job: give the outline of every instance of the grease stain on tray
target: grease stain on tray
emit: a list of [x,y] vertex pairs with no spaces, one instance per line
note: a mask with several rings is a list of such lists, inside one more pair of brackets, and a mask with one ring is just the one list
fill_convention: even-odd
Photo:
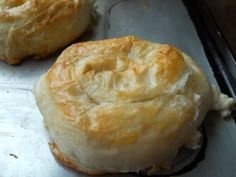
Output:
[[143,0],[143,5],[144,9],[148,9],[150,6],[148,0]]

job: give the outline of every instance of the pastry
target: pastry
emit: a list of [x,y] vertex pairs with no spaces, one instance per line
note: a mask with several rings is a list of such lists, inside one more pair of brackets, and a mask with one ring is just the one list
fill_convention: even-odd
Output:
[[85,31],[90,21],[91,7],[89,0],[0,0],[0,7],[0,59],[10,64],[17,64],[21,62],[23,58],[31,56],[42,58],[52,53],[74,40]]
[[50,146],[55,157],[67,166],[79,171],[89,174],[97,174],[135,172],[143,170],[150,174],[155,173],[161,169],[168,169],[179,150],[183,146],[193,149],[198,148],[199,134],[197,129],[204,119],[207,112],[212,109],[221,110],[225,115],[229,114],[229,108],[233,105],[233,100],[222,94],[208,82],[207,78],[200,69],[189,56],[174,47],[145,41],[133,36],[127,36],[120,38],[74,44],[67,48],[59,57],[47,73],[43,75],[34,88],[34,92],[39,109],[44,118],[45,125],[53,142]]

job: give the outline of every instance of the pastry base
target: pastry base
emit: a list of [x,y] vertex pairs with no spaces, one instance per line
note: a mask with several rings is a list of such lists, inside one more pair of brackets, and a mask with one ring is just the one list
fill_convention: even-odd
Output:
[[76,171],[89,175],[94,175],[98,176],[108,174],[108,173],[93,169],[85,168],[87,167],[82,167],[78,164],[77,164],[68,158],[64,156],[62,152],[60,151],[55,143],[49,143],[50,148],[52,153],[53,153],[54,157],[64,165]]

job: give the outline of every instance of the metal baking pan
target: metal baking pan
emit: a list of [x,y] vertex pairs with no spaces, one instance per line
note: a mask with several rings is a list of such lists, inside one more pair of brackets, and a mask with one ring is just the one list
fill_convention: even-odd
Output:
[[[212,32],[214,28],[211,24],[212,31],[204,31],[206,26],[201,19],[204,13],[199,6],[205,6],[192,0],[185,1],[175,0],[96,0],[97,11],[99,15],[97,24],[93,31],[86,32],[78,41],[93,40],[116,37],[127,35],[135,35],[147,40],[174,45],[193,57],[206,74],[211,82],[221,87],[223,91],[235,97],[233,74],[224,60],[226,57],[217,46],[223,42],[221,40],[215,41],[212,39],[217,39]],[[40,60],[29,59],[24,61],[21,65],[13,66],[0,62],[0,177],[81,177],[86,175],[75,172],[62,166],[56,162],[48,147],[48,138],[42,123],[42,118],[36,106],[34,98],[31,91],[33,85],[46,70],[50,67],[62,50],[50,56],[46,59]],[[202,148],[186,167],[183,166],[172,174],[163,176],[200,177],[220,177],[224,176],[231,177],[235,177],[236,171],[235,165],[236,163],[236,127],[233,119],[221,120],[216,113],[209,113],[203,127],[203,134],[205,135],[202,141]],[[120,174],[115,176],[135,176],[138,174]]]

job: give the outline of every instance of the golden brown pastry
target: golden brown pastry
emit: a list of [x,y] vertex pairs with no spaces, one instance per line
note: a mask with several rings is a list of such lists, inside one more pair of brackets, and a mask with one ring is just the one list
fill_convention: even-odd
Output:
[[206,77],[190,57],[174,47],[167,45],[162,45],[142,40],[131,36],[121,38],[74,44],[65,50],[46,74],[44,74],[34,89],[37,104],[44,118],[44,122],[53,142],[50,146],[56,158],[66,165],[77,170],[90,174],[96,174],[126,172],[136,172],[146,169],[152,169],[146,173],[154,173],[161,169],[169,168],[179,149],[183,146],[194,149],[198,148],[199,135],[197,128],[202,122],[207,112],[212,109],[223,110],[226,115],[229,107],[233,104],[233,100],[225,95],[220,94],[217,90],[212,88]]
[[74,40],[85,31],[90,21],[91,8],[89,0],[1,0],[0,3],[0,60],[3,60],[10,64],[17,64],[24,58],[29,56],[44,57],[69,43]]

